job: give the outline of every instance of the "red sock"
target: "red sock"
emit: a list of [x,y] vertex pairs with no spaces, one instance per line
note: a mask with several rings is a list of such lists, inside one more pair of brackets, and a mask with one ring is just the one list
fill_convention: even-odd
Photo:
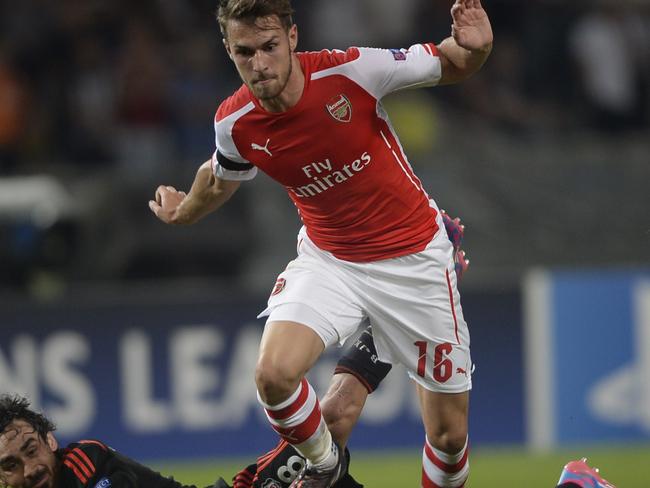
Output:
[[329,459],[332,455],[332,438],[322,415],[318,399],[313,389],[304,377],[297,390],[285,401],[277,405],[268,405],[260,400],[264,407],[268,418],[273,428],[282,438],[295,447],[298,452],[315,464],[334,464],[337,458]]
[[462,488],[469,475],[468,448],[467,441],[463,448],[459,453],[451,455],[435,449],[425,437],[425,443],[423,451],[422,488]]

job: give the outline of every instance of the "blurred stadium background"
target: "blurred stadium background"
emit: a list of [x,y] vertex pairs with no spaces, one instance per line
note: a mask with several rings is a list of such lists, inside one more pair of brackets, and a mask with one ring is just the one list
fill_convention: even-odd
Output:
[[[141,460],[151,460],[186,482],[209,483],[218,475],[229,476],[239,464],[221,464],[233,458],[248,459],[273,445],[274,439],[256,406],[252,372],[261,323],[254,320],[278,274],[293,255],[298,219],[285,192],[263,176],[246,185],[221,212],[190,228],[166,228],[151,215],[146,204],[158,183],[188,188],[196,169],[213,151],[212,121],[218,102],[240,83],[222,48],[214,16],[215,0],[59,0],[55,2],[0,0],[0,390],[25,393],[57,420],[61,440],[96,437]],[[553,486],[564,460],[588,455],[622,488],[650,487],[650,198],[650,3],[646,0],[484,0],[495,30],[495,49],[484,70],[463,85],[396,94],[385,102],[417,172],[440,206],[467,223],[465,247],[473,264],[462,285],[464,311],[471,327],[476,368],[471,421],[474,454],[471,486]],[[302,50],[366,45],[391,48],[448,36],[450,0],[294,0]],[[352,442],[360,479],[370,487],[418,485],[422,434],[406,376],[398,369],[372,398]],[[311,375],[322,390],[338,353],[334,350]]]

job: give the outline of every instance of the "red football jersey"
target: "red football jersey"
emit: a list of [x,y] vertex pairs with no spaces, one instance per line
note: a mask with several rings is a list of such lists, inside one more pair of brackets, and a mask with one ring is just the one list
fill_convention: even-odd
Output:
[[220,105],[215,118],[216,148],[213,158],[213,168],[218,178],[234,180],[251,180],[259,168],[284,186],[296,206],[310,238],[317,246],[340,259],[357,262],[372,261],[405,255],[423,250],[437,232],[436,213],[420,181],[414,173],[380,102],[385,95],[399,89],[435,85],[442,74],[435,44],[419,44],[407,49],[350,48],[346,51],[297,53],[305,76],[304,92],[298,103],[284,113],[271,113],[263,109],[245,84]]

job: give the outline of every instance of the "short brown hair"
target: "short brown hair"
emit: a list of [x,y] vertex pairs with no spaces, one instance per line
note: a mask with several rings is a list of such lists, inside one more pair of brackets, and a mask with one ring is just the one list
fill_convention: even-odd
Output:
[[278,16],[283,27],[288,31],[291,27],[293,23],[292,17],[293,11],[290,0],[220,0],[217,14],[217,18],[222,35],[226,38],[227,34],[226,24],[230,20],[249,20],[253,22],[258,18],[274,15]]

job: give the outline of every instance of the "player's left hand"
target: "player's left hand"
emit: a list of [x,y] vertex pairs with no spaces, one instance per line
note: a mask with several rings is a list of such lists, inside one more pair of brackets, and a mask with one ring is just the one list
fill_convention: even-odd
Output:
[[488,17],[479,0],[456,0],[451,9],[451,13],[453,21],[452,28],[452,36],[458,45],[470,51],[489,49],[493,41],[493,35],[491,25]]
[[454,253],[454,258],[455,270],[458,281],[460,280],[469,267],[470,263],[469,259],[466,256],[465,252],[461,249],[460,249]]
[[470,261],[467,259],[466,254],[461,248],[464,236],[465,227],[461,222],[460,218],[458,217],[452,219],[445,210],[441,209],[440,211],[448,237],[453,246],[453,255],[457,279],[460,280],[469,267]]
[[462,245],[463,240],[464,236],[465,226],[461,222],[459,217],[452,219],[443,208],[440,211],[446,231],[451,242],[454,248],[455,252],[459,250]]

